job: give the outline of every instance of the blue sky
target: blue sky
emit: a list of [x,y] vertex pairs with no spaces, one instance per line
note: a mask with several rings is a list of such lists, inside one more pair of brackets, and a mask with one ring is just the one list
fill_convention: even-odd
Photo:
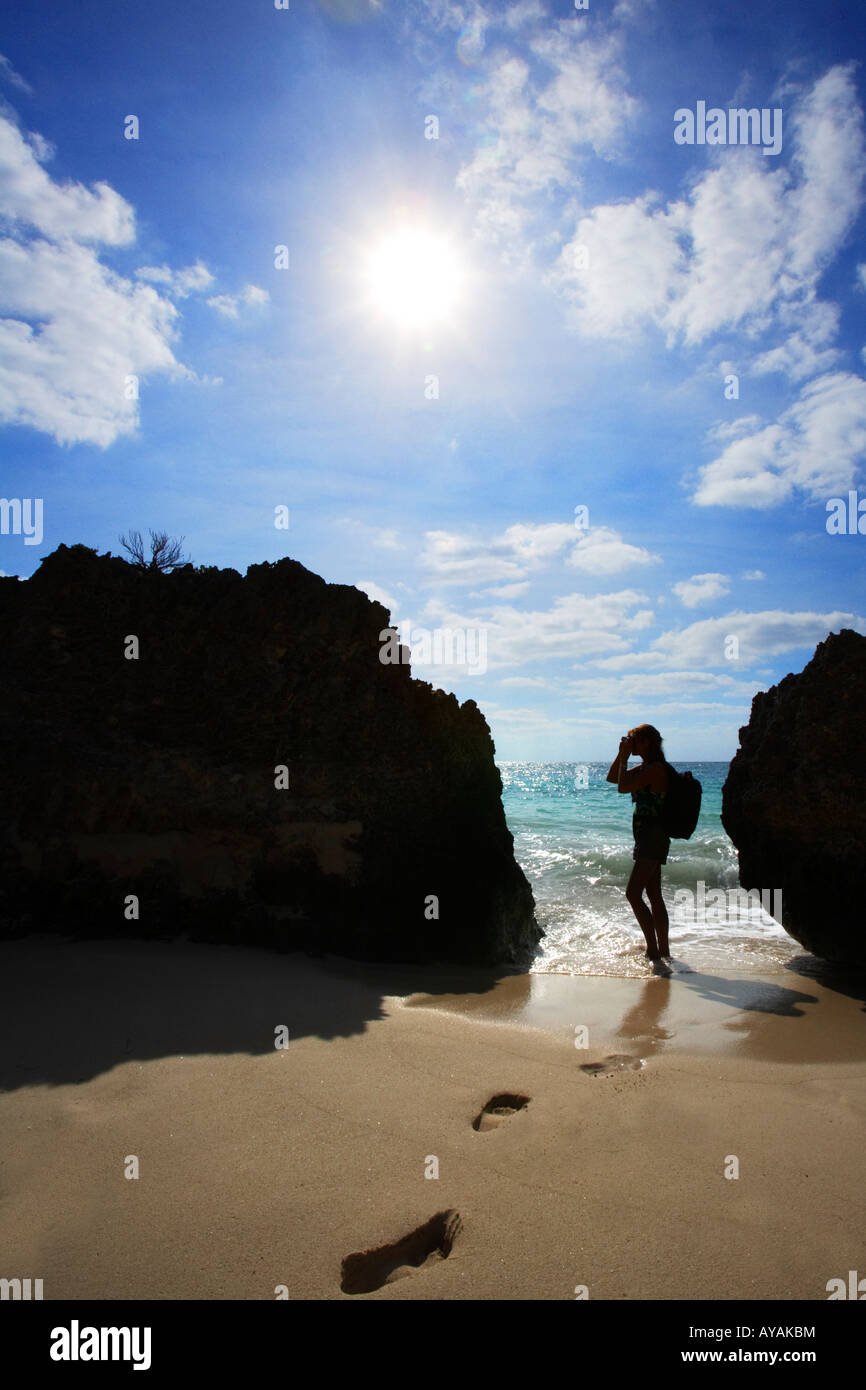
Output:
[[[120,552],[119,533],[152,527],[183,536],[192,563],[236,567],[290,555],[330,581],[356,585],[386,604],[413,651],[413,673],[483,708],[501,758],[609,759],[629,725],[656,723],[672,759],[731,758],[754,693],[805,665],[818,641],[845,626],[866,633],[866,534],[828,534],[829,499],[866,500],[866,247],[864,243],[864,14],[858,3],[750,0],[712,8],[684,0],[488,4],[373,0],[213,0],[126,6],[93,0],[9,15],[0,66],[0,493],[42,507],[41,537],[7,512],[0,548],[2,571],[27,577],[60,541]],[[725,143],[677,143],[675,112],[780,112],[781,147],[775,154],[751,120],[725,122]],[[288,508],[288,530],[275,527],[276,507]]]

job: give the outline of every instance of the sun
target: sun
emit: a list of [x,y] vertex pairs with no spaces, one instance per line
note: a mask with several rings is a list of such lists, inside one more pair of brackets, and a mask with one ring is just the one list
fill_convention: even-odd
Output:
[[362,272],[368,307],[392,324],[407,329],[421,329],[442,324],[456,317],[465,293],[465,274],[456,250],[447,238],[423,227],[406,225],[383,236],[367,251]]

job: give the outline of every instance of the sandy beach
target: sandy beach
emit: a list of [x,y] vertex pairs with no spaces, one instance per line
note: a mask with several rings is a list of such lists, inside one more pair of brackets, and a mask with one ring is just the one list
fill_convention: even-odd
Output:
[[[863,1265],[866,1044],[863,991],[804,955],[773,976],[685,973],[644,979],[511,975],[385,966],[192,944],[90,941],[33,936],[1,945],[4,1033],[0,1116],[3,1276],[42,1278],[45,1299],[273,1299],[282,1286],[290,1299],[572,1300],[583,1287],[594,1300],[827,1299],[826,1284]],[[427,1230],[399,1250],[348,1265],[351,1279],[380,1287],[344,1293],[345,1257],[399,1242],[429,1223]],[[503,1095],[528,1101],[504,1106],[474,1127],[486,1104]],[[273,1045],[279,1028],[288,1029],[288,1046]]]

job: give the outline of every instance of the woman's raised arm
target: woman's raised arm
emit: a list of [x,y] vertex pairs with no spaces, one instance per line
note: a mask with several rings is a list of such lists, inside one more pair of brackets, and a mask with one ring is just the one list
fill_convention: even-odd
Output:
[[606,780],[613,783],[619,784],[627,763],[630,749],[630,738],[626,735],[621,738],[618,752],[609,769]]

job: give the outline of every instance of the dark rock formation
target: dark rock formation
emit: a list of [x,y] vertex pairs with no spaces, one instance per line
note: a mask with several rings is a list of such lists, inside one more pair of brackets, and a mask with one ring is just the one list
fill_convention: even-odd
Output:
[[[0,914],[5,932],[29,929],[160,937],[188,933],[192,938],[325,950],[365,959],[522,963],[540,937],[531,890],[513,855],[489,729],[478,707],[412,678],[408,664],[382,664],[379,634],[389,623],[388,611],[352,587],[327,583],[291,559],[251,567],[243,579],[235,570],[181,568],[170,574],[151,572],[80,546],[60,546],[28,581],[0,578],[0,641],[4,664],[0,708]],[[124,657],[132,635],[139,640],[139,659]],[[279,765],[288,769],[288,789],[277,788]],[[438,919],[426,916],[430,896],[438,898]]]
[[866,638],[850,630],[828,635],[802,673],[788,675],[775,687],[754,697],[749,724],[740,729],[740,749],[732,761],[723,791],[722,823],[739,852],[740,883],[746,888],[782,888],[783,925],[808,951],[831,960],[866,964],[866,929],[863,912],[863,873],[866,842]]

